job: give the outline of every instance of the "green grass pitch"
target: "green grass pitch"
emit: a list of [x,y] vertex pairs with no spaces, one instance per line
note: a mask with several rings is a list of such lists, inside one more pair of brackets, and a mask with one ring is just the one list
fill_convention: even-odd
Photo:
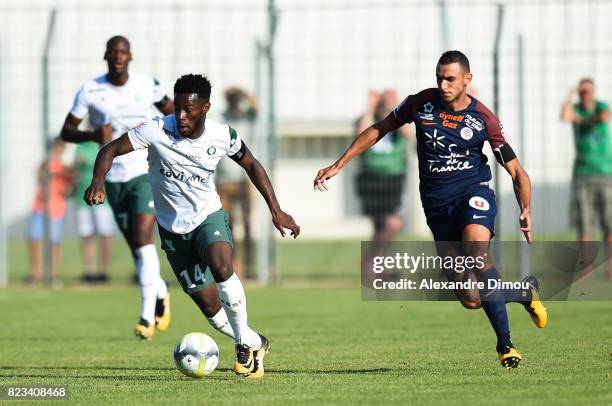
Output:
[[[97,288],[81,287],[71,282],[79,270],[68,254],[65,269],[66,285],[63,289],[51,290],[19,286],[20,272],[12,274],[13,287],[0,291],[0,382],[4,384],[33,385],[68,385],[71,403],[80,404],[346,404],[480,404],[539,405],[612,404],[612,327],[610,302],[556,302],[548,304],[551,317],[547,329],[539,330],[533,326],[527,313],[518,305],[508,305],[514,342],[525,358],[521,369],[507,371],[498,364],[494,348],[494,337],[483,312],[465,310],[457,303],[396,302],[361,302],[359,289],[354,284],[358,277],[338,271],[337,280],[344,280],[346,287],[250,287],[247,292],[250,324],[271,338],[272,349],[266,361],[266,377],[261,381],[249,381],[235,377],[231,371],[233,350],[230,340],[212,330],[191,302],[175,285],[172,289],[173,321],[168,332],[158,333],[150,343],[137,340],[132,333],[138,314],[138,288],[122,283]],[[220,346],[221,358],[217,371],[201,380],[189,379],[175,369],[171,355],[174,344],[184,333],[200,331],[212,336]],[[114,261],[113,272],[125,279],[129,278],[129,260]],[[23,247],[12,248],[12,267],[21,269],[16,256]],[[287,249],[280,265],[290,275]],[[300,262],[295,271],[299,272],[307,266]]]

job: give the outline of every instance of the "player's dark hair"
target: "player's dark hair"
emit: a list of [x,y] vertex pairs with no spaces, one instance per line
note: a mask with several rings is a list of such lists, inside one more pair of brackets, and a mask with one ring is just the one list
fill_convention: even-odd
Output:
[[106,50],[109,51],[114,44],[118,42],[124,42],[127,46],[128,50],[131,49],[131,45],[128,39],[125,37],[121,35],[115,35],[108,40],[106,44]]
[[589,77],[584,77],[586,78],[582,78],[579,82],[579,86],[580,85],[584,83],[589,83],[594,86],[594,79],[593,79]]
[[470,72],[470,68],[469,61],[466,55],[459,51],[455,50],[451,50],[443,53],[441,57],[439,58],[438,65],[446,65],[454,63],[459,63],[461,67],[466,71],[464,72]]
[[209,101],[211,92],[211,85],[208,79],[199,74],[187,74],[180,77],[176,82],[174,86],[174,94],[183,93],[194,93],[198,94],[199,98]]

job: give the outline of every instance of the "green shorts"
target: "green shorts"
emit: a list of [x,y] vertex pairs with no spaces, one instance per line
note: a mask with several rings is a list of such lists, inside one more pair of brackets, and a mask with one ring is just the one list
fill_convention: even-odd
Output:
[[206,262],[205,250],[209,244],[216,242],[226,242],[233,245],[233,240],[229,226],[229,220],[226,211],[221,209],[209,215],[198,227],[188,234],[175,234],[158,225],[162,247],[179,283],[187,294],[195,293],[209,286],[214,280]]
[[136,215],[141,214],[150,214],[155,215],[155,211],[151,187],[148,179],[148,175],[144,174],[122,183],[109,182],[105,182],[105,190],[116,221],[119,227],[124,234],[128,234],[134,221]]

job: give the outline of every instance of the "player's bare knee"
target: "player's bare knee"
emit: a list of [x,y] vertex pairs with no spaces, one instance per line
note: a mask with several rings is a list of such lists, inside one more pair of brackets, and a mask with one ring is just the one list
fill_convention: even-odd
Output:
[[396,215],[390,215],[392,216],[387,216],[385,220],[385,227],[388,232],[394,234],[398,234],[401,230],[403,226],[403,222],[401,217]]
[[209,263],[210,270],[216,282],[221,282],[225,281],[231,277],[234,272],[232,264],[230,259],[230,261],[219,261],[216,263]]
[[481,307],[481,303],[480,300],[462,300],[461,303],[466,309],[473,310],[478,309]]
[[131,238],[131,245],[137,248],[154,243],[153,242],[153,237],[151,232],[147,229],[137,228]]

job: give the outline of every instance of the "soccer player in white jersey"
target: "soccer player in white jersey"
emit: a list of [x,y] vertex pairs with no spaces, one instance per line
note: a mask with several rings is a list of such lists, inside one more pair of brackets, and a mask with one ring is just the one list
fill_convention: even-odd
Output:
[[[268,339],[254,331],[247,324],[246,296],[242,284],[234,272],[232,264],[233,242],[226,213],[223,209],[213,181],[213,175],[221,157],[228,156],[244,169],[267,203],[275,226],[284,238],[287,228],[295,238],[299,235],[300,229],[291,216],[281,210],[266,171],[254,157],[234,129],[206,118],[210,105],[211,82],[200,75],[188,74],[178,79],[174,87],[175,113],[162,118],[155,118],[121,136],[101,149],[96,160],[92,182],[84,197],[88,204],[101,204],[106,197],[102,182],[114,157],[136,150],[148,150],[149,171],[162,246],[175,274],[183,289],[206,315],[211,308],[222,305],[224,312],[217,315],[219,325],[227,318],[236,346],[235,374],[258,379],[264,375],[263,359],[270,347]],[[207,292],[215,281],[221,301],[212,302]]]
[[[129,40],[122,36],[114,36],[108,40],[104,57],[108,66],[108,73],[85,82],[76,95],[73,106],[66,118],[62,130],[62,137],[65,141],[78,142],[94,141],[104,144],[153,117],[153,105],[165,115],[173,112],[173,103],[162,91],[159,82],[152,77],[127,71],[132,57]],[[159,260],[153,241],[153,232],[156,220],[151,189],[147,173],[147,154],[143,149],[115,159],[106,178],[106,190],[116,221],[132,252],[141,290],[141,314],[134,333],[139,337],[150,340],[156,329],[163,332],[168,328],[170,320],[169,297],[165,281],[161,278]],[[94,131],[81,131],[77,128],[87,114]]]

